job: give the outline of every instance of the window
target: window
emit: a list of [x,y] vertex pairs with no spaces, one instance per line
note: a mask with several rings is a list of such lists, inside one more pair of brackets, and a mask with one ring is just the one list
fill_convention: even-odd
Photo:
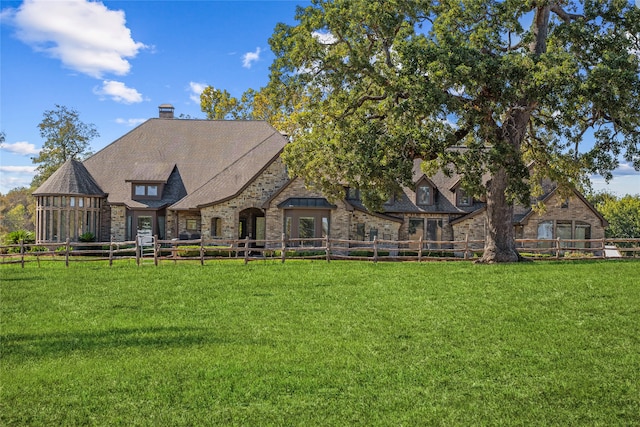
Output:
[[299,220],[299,238],[313,238],[315,229],[315,219],[312,217],[300,217]]
[[378,229],[376,228],[371,228],[370,230],[369,237],[370,241],[374,241],[372,240],[377,239],[378,233]]
[[567,242],[567,240],[591,240],[591,225],[580,221],[555,221],[550,220],[538,223],[538,239],[550,240],[548,242],[539,242],[539,247],[551,247],[555,245],[551,240],[560,239],[561,247],[574,247],[581,248],[590,247],[590,242]]
[[423,184],[418,186],[416,194],[416,203],[419,205],[432,205],[432,189],[429,185]]
[[222,235],[222,219],[219,217],[213,217],[211,221],[211,237],[221,237]]
[[363,223],[357,223],[356,226],[356,240],[364,241],[365,239],[365,224]]
[[423,235],[424,231],[424,220],[421,218],[410,218],[409,220],[408,227],[408,231],[409,235],[413,238],[415,237],[418,238]]
[[137,183],[133,185],[133,192],[132,199],[160,199],[160,186],[157,184],[147,184]]
[[[330,231],[330,211],[322,209],[286,209],[284,213],[284,231],[286,238],[295,239],[318,239],[322,237],[326,237]],[[321,241],[294,241],[293,244],[310,245],[320,245]]]
[[472,197],[465,191],[461,188],[458,188],[456,191],[457,206],[471,206],[472,204]]
[[[438,241],[442,240],[442,219],[427,219],[427,232],[426,236],[427,240],[432,241]],[[429,248],[436,248],[438,244],[430,244]]]
[[186,229],[189,231],[197,231],[198,229],[198,221],[195,219],[187,219],[186,222]]
[[[591,228],[589,224],[585,223],[576,222],[574,232],[574,239],[579,240],[591,240],[591,232],[590,228]],[[590,242],[575,242],[575,247],[580,248],[590,247]]]
[[349,200],[360,200],[360,193],[359,189],[350,187],[346,187],[346,198]]
[[64,242],[67,238],[76,242],[83,233],[92,233],[96,239],[100,239],[101,221],[99,209],[101,205],[99,197],[83,197],[67,195],[41,197],[37,199],[36,227],[37,241],[46,242]]

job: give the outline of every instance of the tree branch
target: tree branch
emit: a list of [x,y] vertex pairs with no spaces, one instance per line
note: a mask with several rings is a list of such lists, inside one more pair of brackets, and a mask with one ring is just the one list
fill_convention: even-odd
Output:
[[584,16],[579,14],[575,14],[566,12],[560,5],[556,3],[551,6],[550,10],[560,17],[565,23],[568,23],[572,21],[580,19],[584,19]]

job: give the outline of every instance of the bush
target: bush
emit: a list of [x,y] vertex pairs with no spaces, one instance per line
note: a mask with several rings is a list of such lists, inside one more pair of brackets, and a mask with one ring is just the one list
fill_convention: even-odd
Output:
[[[230,256],[230,252],[227,250],[228,246],[204,246],[205,256],[212,257],[226,257]],[[186,245],[184,246],[179,246],[176,252],[178,256],[183,257],[200,257],[200,246],[196,245]]]
[[[26,230],[17,230],[7,234],[5,238],[5,245],[17,245],[22,241],[26,244],[31,244],[35,243],[35,236],[33,232]],[[13,248],[8,248],[8,253],[16,253],[20,252],[20,248],[17,247]],[[25,250],[29,250],[29,247],[25,247]]]
[[78,240],[81,242],[94,242],[95,240],[95,236],[94,234],[90,232],[87,232],[80,235]]

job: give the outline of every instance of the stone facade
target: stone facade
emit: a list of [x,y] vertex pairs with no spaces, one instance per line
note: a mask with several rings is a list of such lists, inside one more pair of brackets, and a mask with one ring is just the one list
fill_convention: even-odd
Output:
[[453,233],[453,240],[460,242],[468,240],[472,242],[469,246],[472,249],[481,249],[484,244],[476,242],[485,240],[487,223],[486,213],[484,212],[471,216],[452,225]]
[[367,213],[362,211],[354,210],[351,219],[351,223],[349,233],[349,239],[354,240],[371,241],[377,235],[377,239],[390,240],[398,240],[399,232],[402,223],[399,221],[394,221]]
[[[270,200],[266,209],[267,240],[281,240],[284,229],[284,220],[285,210],[278,208],[279,204],[292,197],[317,198],[325,198],[322,194],[316,191],[307,189],[304,184],[303,180],[295,178],[271,200]],[[343,238],[348,235],[349,231],[351,213],[347,209],[347,204],[343,201],[335,202],[336,208],[331,210],[330,217],[330,227],[329,236],[335,238]]]
[[[262,205],[280,189],[288,180],[286,169],[281,159],[277,158],[237,196],[230,200],[202,208],[201,212],[202,234],[205,238],[219,237],[225,239],[237,239],[239,233],[238,226],[240,212],[246,209],[254,208],[262,210]],[[276,227],[269,215],[265,215],[266,219],[267,239],[272,239],[275,234],[279,240],[282,230],[281,225],[276,233],[272,228]],[[216,236],[211,235],[212,218],[220,218],[221,232]]]
[[110,220],[111,224],[110,237],[115,241],[126,241],[126,207],[122,205],[110,205]]
[[[571,225],[572,234],[570,239],[600,239],[604,238],[604,225],[600,217],[596,215],[588,204],[575,194],[567,199],[562,198],[559,194],[553,193],[545,202],[545,211],[539,214],[534,212],[522,223],[522,229],[520,233],[523,239],[535,239],[539,238],[539,227],[541,223],[552,223],[553,238],[558,238],[558,224],[562,224]],[[576,234],[576,226],[589,227],[589,236],[585,237]],[[525,244],[524,247],[529,247],[533,244]]]

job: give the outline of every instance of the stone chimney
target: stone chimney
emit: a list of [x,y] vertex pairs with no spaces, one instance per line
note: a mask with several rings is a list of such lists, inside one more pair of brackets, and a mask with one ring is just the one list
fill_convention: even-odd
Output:
[[169,104],[163,104],[159,106],[159,118],[164,119],[173,119],[174,117],[174,109],[173,105]]

